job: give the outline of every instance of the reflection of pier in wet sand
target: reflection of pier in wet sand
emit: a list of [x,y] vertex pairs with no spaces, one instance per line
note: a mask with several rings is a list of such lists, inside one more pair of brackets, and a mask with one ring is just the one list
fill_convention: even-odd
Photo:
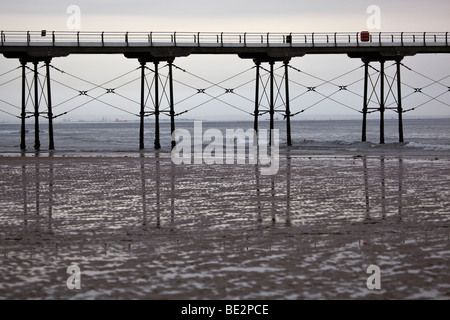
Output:
[[0,297],[29,297],[70,298],[75,294],[65,287],[65,268],[72,263],[79,264],[83,273],[82,288],[76,297],[117,298],[263,298],[309,298],[313,297],[364,298],[374,293],[365,288],[366,266],[377,263],[383,271],[383,290],[378,293],[381,297],[396,298],[431,296],[445,298],[449,277],[446,249],[448,245],[448,198],[450,191],[446,178],[450,173],[446,160],[414,159],[390,156],[314,156],[291,156],[280,159],[279,175],[263,176],[256,165],[174,165],[167,154],[161,153],[152,156],[106,158],[24,157],[0,158],[1,175],[0,188],[4,195],[0,209],[0,271],[4,279],[0,288]]
[[[273,226],[282,221],[289,227],[323,219],[346,219],[368,223],[385,219],[396,212],[397,219],[402,220],[404,189],[404,159],[397,159],[354,157],[350,165],[343,159],[336,161],[321,159],[336,168],[326,176],[324,168],[299,165],[299,161],[308,164],[308,159],[287,157],[280,168],[280,174],[276,176],[262,176],[258,165],[254,165],[254,179],[242,180],[238,177],[229,177],[226,172],[227,165],[219,166],[226,169],[216,171],[217,166],[178,166],[158,154],[154,157],[148,158],[141,154],[137,170],[132,169],[138,159],[112,159],[113,164],[103,168],[104,160],[98,159],[93,160],[73,159],[78,165],[73,167],[66,166],[68,159],[60,158],[22,158],[20,180],[22,209],[16,208],[26,229],[33,220],[38,231],[41,219],[47,219],[47,232],[64,232],[64,228],[79,224],[94,228],[96,223],[120,222],[120,227],[127,228],[138,225],[175,230],[185,227],[189,229],[197,227],[220,228],[238,223],[263,225],[269,222]],[[52,222],[60,220],[62,215],[68,223],[55,229]],[[240,175],[244,176],[249,165],[241,165]],[[92,203],[88,214],[81,210]],[[202,171],[210,173],[201,173],[202,179],[193,175]],[[338,207],[345,208],[344,212],[333,209]],[[128,169],[123,162],[133,163]],[[385,161],[389,161],[388,174]],[[361,161],[362,167],[355,166]],[[79,172],[73,171],[80,166]],[[135,181],[140,181],[139,187]],[[391,164],[395,161],[397,166]]]

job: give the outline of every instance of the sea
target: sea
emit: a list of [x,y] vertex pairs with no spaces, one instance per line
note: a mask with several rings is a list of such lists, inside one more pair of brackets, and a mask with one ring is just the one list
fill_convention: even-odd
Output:
[[[281,120],[275,121],[274,128],[278,130],[280,152],[297,153],[330,153],[328,154],[355,152],[369,153],[390,152],[401,152],[407,154],[425,154],[431,151],[435,153],[443,153],[450,152],[450,118],[434,119],[407,119],[403,120],[404,142],[399,144],[398,121],[395,119],[385,119],[384,144],[380,144],[380,122],[376,119],[367,120],[367,137],[366,142],[361,142],[362,128],[362,120],[304,120],[291,122],[291,132],[292,146],[287,147],[286,122]],[[80,155],[95,156],[99,155],[132,156],[154,151],[155,135],[155,124],[151,121],[145,123],[144,130],[144,150],[139,150],[139,122],[119,121],[117,122],[63,122],[54,124],[54,133],[55,149],[52,153],[56,155]],[[34,146],[35,132],[33,123],[26,123],[26,152],[20,152],[20,123],[1,123],[0,128],[0,154],[6,155],[31,154],[35,153]],[[245,131],[253,128],[253,121],[183,121],[176,122],[176,129],[182,132],[189,131],[193,143],[199,139],[195,135],[194,126],[200,127],[203,133],[210,129],[216,129],[220,131],[225,139],[227,130],[236,130],[241,129]],[[162,152],[171,151],[171,131],[169,121],[160,122],[160,143]],[[49,135],[47,123],[42,123],[39,128],[40,134],[40,153],[49,152]],[[263,129],[258,139],[269,138],[269,121],[259,121],[259,130]],[[212,140],[200,138],[204,147]]]

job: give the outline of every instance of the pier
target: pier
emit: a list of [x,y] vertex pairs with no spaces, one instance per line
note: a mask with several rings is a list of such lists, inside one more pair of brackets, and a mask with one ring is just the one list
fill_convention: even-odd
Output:
[[[286,124],[287,144],[292,146],[290,123],[291,117],[306,110],[293,113],[290,106],[291,99],[289,76],[289,70],[299,71],[290,65],[291,60],[308,55],[318,55],[340,54],[346,55],[351,59],[360,59],[364,65],[364,86],[361,105],[362,123],[361,141],[366,141],[366,121],[368,113],[380,112],[380,143],[384,144],[384,114],[387,109],[393,109],[398,115],[398,142],[404,142],[402,115],[409,110],[403,110],[401,73],[403,57],[421,54],[450,53],[449,38],[448,32],[430,33],[389,32],[319,33],[221,33],[201,32],[194,33],[184,32],[92,32],[52,31],[43,30],[39,31],[0,31],[0,52],[6,58],[19,60],[22,72],[22,89],[20,115],[12,114],[21,120],[21,139],[20,148],[25,151],[25,119],[34,116],[35,134],[34,150],[40,150],[39,117],[48,118],[49,126],[49,150],[55,149],[53,133],[53,120],[62,114],[54,114],[52,107],[51,70],[62,71],[51,65],[52,59],[77,54],[91,55],[96,54],[120,54],[129,59],[134,59],[139,63],[140,77],[140,94],[139,99],[140,109],[135,114],[140,120],[139,149],[144,149],[144,118],[150,116],[155,116],[155,134],[154,149],[160,149],[159,115],[165,112],[170,116],[171,132],[175,131],[175,117],[189,111],[175,112],[173,68],[180,68],[174,64],[177,58],[193,55],[234,55],[252,62],[255,70],[254,119],[254,130],[258,131],[258,120],[261,115],[268,113],[270,117],[270,129],[274,128],[275,112],[279,113],[285,118]],[[274,67],[277,63],[282,65],[284,88],[275,81]],[[396,64],[395,75],[390,79],[385,76],[385,65],[388,60]],[[45,65],[45,78],[46,90],[39,86],[39,64]],[[275,101],[278,94],[283,96],[284,108],[282,112],[276,111]],[[154,97],[152,111],[145,110],[150,88]],[[167,96],[169,110],[160,110],[161,95]],[[268,97],[268,110],[261,110],[260,99],[263,94]],[[153,87],[146,86],[147,69],[153,73]],[[163,77],[160,73],[160,63],[167,63],[168,75]],[[268,82],[261,87],[261,70],[268,72]],[[387,95],[393,95],[396,105],[385,105]],[[32,86],[27,85],[27,70],[32,71],[33,75]],[[27,112],[26,108],[29,96],[33,104],[33,112]],[[376,70],[377,79],[372,81],[369,69]],[[41,113],[40,109],[42,101],[46,104],[47,110]],[[165,78],[167,85],[161,86],[161,77]],[[107,88],[105,93],[114,93],[114,88]],[[225,88],[225,93],[233,93],[233,88]],[[198,93],[205,93],[205,89],[197,87]],[[88,95],[87,91],[79,91],[79,95]],[[372,102],[375,94],[377,101],[375,107]],[[347,91],[346,86],[341,86],[338,90]],[[315,91],[315,87],[308,87],[307,91]]]

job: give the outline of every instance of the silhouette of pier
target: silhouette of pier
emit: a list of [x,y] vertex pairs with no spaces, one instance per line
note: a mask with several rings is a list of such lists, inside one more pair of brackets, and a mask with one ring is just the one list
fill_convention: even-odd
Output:
[[[364,64],[364,83],[362,107],[362,141],[366,141],[366,121],[368,113],[380,112],[380,143],[384,144],[384,114],[387,109],[392,109],[398,113],[399,142],[404,142],[402,113],[406,112],[402,105],[401,61],[404,57],[422,54],[450,53],[448,32],[430,33],[387,32],[321,33],[221,33],[201,32],[194,33],[184,32],[96,32],[50,31],[0,31],[0,53],[9,59],[19,59],[22,70],[22,90],[20,114],[21,124],[21,149],[25,151],[25,118],[34,117],[35,123],[35,150],[40,150],[39,127],[39,117],[46,117],[49,122],[49,150],[55,149],[53,134],[53,119],[59,115],[53,114],[50,68],[58,69],[51,65],[52,57],[66,57],[72,54],[120,54],[129,59],[136,59],[140,65],[140,108],[139,112],[140,122],[139,149],[144,149],[144,118],[153,115],[155,119],[155,149],[161,148],[160,141],[159,118],[161,113],[166,112],[170,117],[172,133],[175,129],[175,117],[187,111],[175,113],[173,68],[180,68],[173,64],[175,59],[195,54],[236,55],[241,58],[253,61],[255,70],[254,127],[257,133],[259,116],[266,113],[270,114],[270,129],[274,129],[275,101],[283,89],[276,83],[274,69],[275,63],[282,63],[284,87],[284,109],[282,113],[286,121],[287,144],[292,146],[290,121],[293,114],[290,107],[290,93],[289,70],[294,68],[289,64],[291,59],[313,54],[344,54],[351,58],[361,59]],[[39,86],[38,64],[44,62],[46,90]],[[168,71],[165,83],[168,85],[161,86],[159,66],[161,62],[167,63]],[[386,61],[393,61],[396,66],[395,75],[389,79],[385,74],[385,65]],[[146,111],[146,97],[151,88],[154,95],[152,112]],[[261,110],[260,99],[262,92],[268,97],[269,106],[267,111]],[[154,77],[152,88],[146,85],[146,70],[151,70]],[[167,96],[169,111],[160,110],[161,95]],[[267,84],[261,87],[261,70],[266,70],[269,76]],[[27,84],[27,69],[33,73],[32,87]],[[394,96],[395,105],[385,105],[388,94]],[[25,111],[30,96],[33,103],[34,112]],[[372,81],[369,68],[376,70],[378,77],[376,81]],[[40,104],[44,99],[47,106],[47,112],[40,112]],[[373,95],[377,96],[377,102],[375,106],[370,105]],[[107,88],[107,93],[114,93],[114,88]],[[233,89],[225,88],[226,93],[233,93]],[[79,91],[79,95],[88,95],[86,91]],[[315,91],[315,87],[308,87],[307,91]],[[339,90],[347,90],[346,86],[340,86]],[[205,93],[205,89],[197,89],[199,93]],[[148,69],[147,64],[153,64],[153,69]],[[269,69],[264,68],[262,64],[269,64]],[[27,63],[32,63],[33,68],[28,68]],[[374,62],[379,64],[378,68],[373,67]]]

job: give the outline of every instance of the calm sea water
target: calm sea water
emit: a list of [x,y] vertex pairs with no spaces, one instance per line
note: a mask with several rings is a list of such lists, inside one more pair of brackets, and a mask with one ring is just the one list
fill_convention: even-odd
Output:
[[[361,120],[292,121],[292,138],[293,146],[289,148],[290,152],[300,151],[309,151],[334,152],[343,151],[394,150],[404,152],[416,152],[428,151],[441,152],[450,151],[450,119],[430,119],[404,120],[404,131],[405,143],[398,144],[398,128],[396,120],[390,119],[385,121],[385,145],[379,146],[379,120],[368,120],[367,137],[367,143],[361,143]],[[118,123],[99,123],[76,122],[72,123],[54,123],[54,134],[56,153],[64,154],[77,153],[134,153],[139,151],[139,123],[134,122]],[[16,153],[20,151],[20,124],[0,124],[0,153]],[[219,129],[225,138],[227,129],[241,129],[245,130],[253,128],[253,121],[241,121],[235,122],[223,121],[221,122],[202,122],[203,133],[210,128]],[[160,126],[160,135],[162,150],[170,150],[170,122],[162,122]],[[145,151],[153,151],[155,133],[153,122],[147,122],[145,126]],[[279,129],[280,145],[281,151],[286,150],[286,129],[284,121],[275,121],[275,128]],[[34,126],[30,122],[27,126],[26,146],[28,152],[34,152]],[[48,126],[43,123],[40,127],[41,152],[48,150]],[[180,121],[176,123],[176,129],[187,129],[194,139],[194,121]],[[262,121],[258,124],[260,129],[269,129],[269,121]],[[204,145],[209,143],[205,140]]]

